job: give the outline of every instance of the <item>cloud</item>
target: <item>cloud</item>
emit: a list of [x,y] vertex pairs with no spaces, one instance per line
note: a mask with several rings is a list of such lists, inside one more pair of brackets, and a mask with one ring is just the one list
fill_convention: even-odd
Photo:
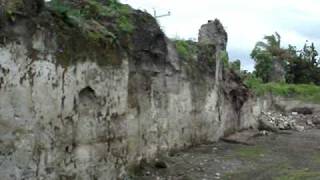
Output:
[[123,3],[128,3],[135,8],[144,9],[153,14],[153,7],[160,14],[164,14],[171,10],[172,13],[170,17],[159,18],[159,21],[167,36],[171,37],[192,38],[196,39],[200,26],[208,21],[206,20],[217,18],[221,20],[227,30],[229,37],[228,49],[231,59],[241,59],[244,69],[252,70],[254,65],[249,55],[256,42],[262,39],[265,35],[269,35],[277,31],[281,34],[284,48],[290,43],[297,46],[302,47],[306,40],[315,42],[315,44],[320,46],[320,23],[319,21],[320,13],[319,9],[320,5],[320,1],[314,0],[271,0],[267,1],[245,0],[240,1],[228,0],[200,0],[202,1],[188,0],[122,0]]

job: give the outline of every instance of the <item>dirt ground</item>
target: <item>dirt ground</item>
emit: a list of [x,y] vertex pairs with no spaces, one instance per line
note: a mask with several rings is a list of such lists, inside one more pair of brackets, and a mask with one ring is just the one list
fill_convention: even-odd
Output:
[[173,154],[172,156],[159,158],[158,162],[144,166],[133,179],[138,180],[213,180],[217,179],[234,180],[309,180],[320,180],[320,129],[308,129],[302,132],[290,131],[287,133],[275,134],[271,134],[267,136],[259,136],[252,139],[252,145],[234,144],[221,141],[214,144],[204,145]]

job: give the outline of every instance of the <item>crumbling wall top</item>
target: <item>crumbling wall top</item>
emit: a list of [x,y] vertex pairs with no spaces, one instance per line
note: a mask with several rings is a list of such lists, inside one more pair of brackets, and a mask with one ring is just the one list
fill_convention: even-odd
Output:
[[223,26],[219,20],[217,19],[213,20],[209,20],[207,24],[202,25],[199,31],[199,33],[198,42],[201,44],[210,44],[215,45],[217,49],[225,50],[226,49],[227,41],[228,39],[227,34]]

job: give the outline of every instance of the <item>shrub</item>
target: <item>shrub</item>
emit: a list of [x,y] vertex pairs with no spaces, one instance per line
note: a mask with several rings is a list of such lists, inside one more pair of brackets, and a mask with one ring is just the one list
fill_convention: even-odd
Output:
[[219,55],[222,62],[224,66],[224,68],[229,68],[229,57],[227,51],[223,51],[219,53],[221,54]]
[[176,39],[172,41],[176,44],[175,45],[178,55],[183,59],[186,60],[190,60],[194,58],[195,55],[196,57],[197,51],[197,47],[196,43],[190,40],[186,40]]
[[[88,37],[93,37],[94,40],[102,40],[111,39],[112,42],[116,38],[115,34],[124,33],[129,34],[135,29],[130,17],[131,9],[128,5],[123,5],[114,0],[109,2],[107,4],[103,4],[95,0],[85,0],[81,3],[77,4],[66,1],[52,0],[48,5],[51,10],[64,17],[64,21],[72,25],[79,27],[83,32],[87,33]],[[103,23],[107,21],[114,24],[112,26],[108,27]]]

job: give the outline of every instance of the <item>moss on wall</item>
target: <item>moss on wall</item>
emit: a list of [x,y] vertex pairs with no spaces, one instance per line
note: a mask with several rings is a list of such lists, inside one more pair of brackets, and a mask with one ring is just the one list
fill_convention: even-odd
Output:
[[107,64],[117,65],[121,64],[121,60],[125,55],[126,52],[124,48],[128,48],[129,40],[132,33],[135,27],[131,19],[133,10],[127,5],[123,5],[115,1],[111,1],[105,4],[94,0],[85,0],[80,3],[76,3],[69,1],[53,0],[47,5],[53,14],[57,17],[56,20],[58,26],[56,29],[59,49],[57,53],[57,63],[66,66],[77,61],[85,60],[89,59],[97,61],[99,65],[109,65]]
[[56,13],[62,16],[65,21],[70,24],[79,27],[82,31],[90,36],[95,32],[94,38],[104,39],[105,38],[116,39],[118,35],[129,34],[133,32],[134,26],[131,20],[131,14],[133,10],[127,5],[123,5],[117,2],[118,1],[113,1],[107,5],[94,0],[85,0],[80,3],[73,3],[68,1],[54,0],[47,4],[51,10]]
[[16,17],[15,16],[16,13],[22,12],[23,6],[24,5],[22,0],[12,0],[8,1],[4,1],[4,11],[6,18],[7,18],[12,21],[14,21]]

